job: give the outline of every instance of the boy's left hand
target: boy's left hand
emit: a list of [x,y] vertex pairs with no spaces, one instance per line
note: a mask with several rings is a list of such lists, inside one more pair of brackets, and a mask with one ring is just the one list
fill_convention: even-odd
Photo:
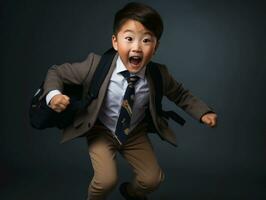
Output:
[[217,123],[217,114],[213,113],[208,113],[204,115],[201,117],[201,122],[209,126],[210,127],[215,127]]

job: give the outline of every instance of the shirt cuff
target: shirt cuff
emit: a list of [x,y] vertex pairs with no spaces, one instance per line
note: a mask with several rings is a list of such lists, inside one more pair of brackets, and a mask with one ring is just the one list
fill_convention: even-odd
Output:
[[53,90],[49,92],[46,96],[46,102],[48,106],[51,100],[55,95],[62,94],[59,90]]

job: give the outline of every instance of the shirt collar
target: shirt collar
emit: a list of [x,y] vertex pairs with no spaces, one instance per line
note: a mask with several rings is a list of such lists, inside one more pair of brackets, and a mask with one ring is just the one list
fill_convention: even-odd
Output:
[[[116,73],[119,74],[123,71],[126,71],[127,70],[122,61],[119,55],[118,58],[116,62]],[[145,77],[146,66],[144,66],[140,71],[133,75],[136,75],[142,79],[146,78]]]

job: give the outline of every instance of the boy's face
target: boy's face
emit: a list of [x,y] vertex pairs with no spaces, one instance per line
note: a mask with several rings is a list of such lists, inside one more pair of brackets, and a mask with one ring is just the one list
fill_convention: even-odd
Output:
[[123,63],[129,72],[134,73],[139,71],[149,62],[156,50],[158,43],[156,38],[153,33],[144,27],[140,22],[133,20],[129,19],[122,25],[116,36],[113,34],[112,39],[113,48],[118,51],[118,53]]

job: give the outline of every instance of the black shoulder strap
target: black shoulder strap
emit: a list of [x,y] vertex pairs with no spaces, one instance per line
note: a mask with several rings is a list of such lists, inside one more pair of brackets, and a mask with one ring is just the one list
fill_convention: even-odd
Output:
[[156,96],[155,97],[156,110],[158,114],[163,116],[167,118],[171,118],[178,123],[183,126],[185,124],[185,120],[179,115],[176,112],[172,111],[164,111],[162,108],[163,89],[163,81],[162,76],[157,63],[151,61],[148,65],[149,69],[153,82],[155,85]]
[[83,103],[84,107],[85,107],[90,104],[93,99],[97,98],[100,88],[109,70],[115,55],[116,55],[116,51],[112,48],[111,48],[105,52],[102,56],[96,69],[96,70],[93,75],[90,86],[89,87],[88,93]]
[[156,95],[155,98],[156,111],[160,114],[162,114],[162,107],[163,89],[163,82],[162,78],[161,73],[160,71],[157,63],[151,61],[150,63],[149,61],[147,68],[148,66],[152,79],[152,80],[155,86]]

